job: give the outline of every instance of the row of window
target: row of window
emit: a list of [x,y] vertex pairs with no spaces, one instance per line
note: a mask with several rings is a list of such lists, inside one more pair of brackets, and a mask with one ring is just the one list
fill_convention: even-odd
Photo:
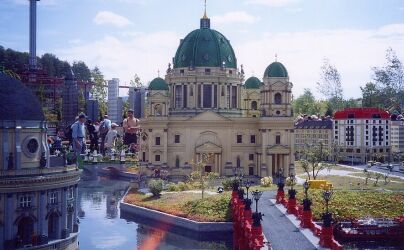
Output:
[[[23,195],[19,196],[18,202],[18,206],[21,208],[27,208],[32,207],[33,203],[33,195],[26,194],[28,195]],[[48,192],[48,203],[51,204],[57,204],[58,202],[58,191]],[[74,197],[74,190],[73,188],[69,188],[67,193],[68,197],[68,199],[73,199]]]
[[[356,120],[347,120],[347,123],[350,124],[354,124],[354,121]],[[377,121],[377,120],[373,120],[372,119],[373,123],[374,124],[378,123],[375,121]],[[333,121],[336,123],[334,124],[338,124],[338,120]],[[369,124],[369,120],[364,121],[367,123],[365,124]],[[378,122],[380,124],[381,124],[383,120],[378,120],[380,122]],[[390,123],[389,122],[389,120],[386,120],[386,124]],[[343,121],[342,120],[341,124],[345,123]]]

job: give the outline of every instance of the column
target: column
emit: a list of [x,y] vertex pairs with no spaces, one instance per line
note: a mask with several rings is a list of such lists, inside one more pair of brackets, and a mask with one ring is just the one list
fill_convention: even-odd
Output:
[[211,108],[214,108],[214,84],[211,84]]
[[40,194],[39,201],[38,220],[38,230],[37,230],[40,235],[48,235],[48,223],[46,223],[46,215],[47,211],[46,206],[47,202],[46,195],[46,191],[41,191]]
[[14,168],[16,169],[20,169],[21,167],[21,154],[22,152],[21,147],[20,136],[21,126],[20,124],[16,124],[15,132],[14,136],[15,140],[15,153],[14,157],[15,159],[15,163]]
[[[273,160],[275,156],[276,155],[269,155],[268,158],[268,162],[267,166],[268,166],[267,170],[268,168],[267,172],[269,173],[266,173],[270,176],[272,176],[272,170],[275,166],[273,164]],[[276,163],[276,157],[275,159],[275,165]]]
[[219,176],[223,175],[222,174],[222,159],[221,154],[218,154],[218,166],[219,170],[218,173],[219,171]]
[[61,214],[62,214],[60,219],[59,226],[58,235],[59,233],[58,238],[63,238],[66,236],[63,232],[67,230],[67,193],[68,189],[69,188],[65,187],[61,189]]
[[233,108],[232,107],[232,93],[233,89],[232,91],[232,86],[230,83],[230,87],[229,100],[229,109]]
[[2,163],[3,167],[2,168],[3,170],[7,170],[8,168],[8,163],[9,151],[8,144],[9,146],[8,139],[8,131],[7,129],[3,129],[2,133],[2,137],[3,141],[0,143],[4,144],[2,146],[2,152],[3,158]]
[[185,100],[184,93],[184,84],[181,84],[181,90],[182,96],[181,101],[182,101],[180,106],[183,108],[184,108],[184,98]]
[[203,96],[204,98],[203,92],[204,94],[203,87],[203,83],[201,83],[200,87],[201,85],[200,91],[201,89],[201,105],[200,103],[201,108],[204,108],[203,103]]
[[78,216],[78,206],[79,198],[78,189],[78,185],[77,183],[74,187],[74,205],[73,222],[73,231],[77,227],[78,230],[78,222],[77,224]]
[[15,217],[14,214],[14,205],[13,194],[7,194],[6,197],[6,201],[4,214],[4,218],[5,236],[5,240],[13,240],[14,235],[14,231],[13,224],[14,226],[14,221],[13,221]]

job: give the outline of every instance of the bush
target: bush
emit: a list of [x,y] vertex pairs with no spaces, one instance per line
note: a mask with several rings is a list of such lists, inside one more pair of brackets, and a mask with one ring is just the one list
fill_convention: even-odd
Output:
[[297,184],[295,182],[296,180],[289,177],[287,177],[285,183],[286,186],[291,186]]
[[260,180],[260,185],[263,187],[270,187],[273,183],[272,177],[265,177]]
[[167,186],[167,191],[172,192],[174,192],[179,191],[177,185],[174,183],[169,183]]
[[160,196],[161,193],[163,189],[163,181],[161,180],[151,180],[148,186],[150,191],[153,195],[154,196]]
[[179,191],[183,191],[187,190],[187,185],[183,182],[178,182],[177,184],[177,188]]
[[222,183],[224,190],[228,191],[232,190],[234,181],[232,178],[227,178],[223,180]]

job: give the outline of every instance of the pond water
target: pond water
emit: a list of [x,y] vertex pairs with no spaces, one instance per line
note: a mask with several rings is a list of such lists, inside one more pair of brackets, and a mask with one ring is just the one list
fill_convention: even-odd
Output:
[[137,218],[121,215],[119,209],[119,202],[125,193],[128,187],[128,182],[120,180],[115,180],[103,177],[99,177],[95,180],[82,180],[79,184],[79,210],[80,228],[79,241],[80,249],[87,250],[97,249],[120,250],[149,249],[231,249],[231,235],[223,235],[217,237],[212,241],[210,237],[201,237],[201,235],[191,235],[186,232],[168,229],[164,226]]

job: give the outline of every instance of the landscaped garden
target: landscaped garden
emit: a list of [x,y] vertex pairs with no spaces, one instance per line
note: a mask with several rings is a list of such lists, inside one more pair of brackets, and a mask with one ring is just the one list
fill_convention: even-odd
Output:
[[184,192],[164,192],[158,196],[154,196],[151,194],[146,194],[136,191],[132,191],[125,197],[124,201],[127,203],[140,206],[178,216],[197,221],[208,222],[220,222],[231,221],[230,194],[230,192],[226,192],[219,194],[213,194],[209,192],[206,193],[204,199],[201,199],[200,190],[199,193],[190,191]]
[[[354,219],[369,217],[378,218],[395,218],[404,215],[404,193],[400,192],[386,192],[364,191],[358,191],[336,190],[334,192],[329,206],[330,210],[333,214],[334,219],[341,221],[348,221]],[[308,194],[313,203],[311,209],[312,207],[313,216],[314,220],[320,221],[322,213],[324,212],[325,204],[323,197],[323,190],[309,190]],[[297,197],[300,204],[304,197],[304,192],[299,190]]]

